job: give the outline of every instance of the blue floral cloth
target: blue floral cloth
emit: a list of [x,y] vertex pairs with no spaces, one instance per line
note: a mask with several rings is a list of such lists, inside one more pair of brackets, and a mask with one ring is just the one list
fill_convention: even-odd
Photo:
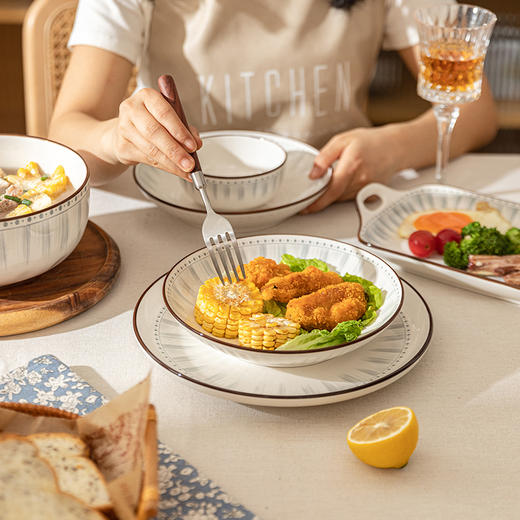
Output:
[[[157,520],[185,519],[190,520],[229,520],[233,519],[248,520],[259,520],[254,514],[232,500],[223,490],[210,480],[201,476],[196,469],[180,457],[174,454],[159,442],[159,483],[161,495]],[[107,399],[82,379],[66,365],[52,355],[44,355],[30,361],[26,366],[20,367],[0,377],[0,401],[13,401],[23,403],[32,403],[51,406],[79,414],[86,414],[105,403]]]

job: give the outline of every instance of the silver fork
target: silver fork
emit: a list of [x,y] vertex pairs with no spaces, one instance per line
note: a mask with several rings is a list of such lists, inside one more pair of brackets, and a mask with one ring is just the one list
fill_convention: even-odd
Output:
[[[207,214],[202,226],[202,235],[214,267],[220,280],[224,284],[233,282],[231,271],[235,276],[236,281],[240,279],[238,268],[244,279],[246,276],[243,261],[233,228],[228,220],[214,211],[205,189],[206,183],[197,154],[193,151],[192,155],[195,163],[193,171],[190,175],[194,185],[200,194],[206,209]],[[182,106],[173,78],[169,75],[161,75],[158,80],[159,89],[164,98],[168,101],[186,127],[188,127],[187,121]],[[226,274],[224,278],[218,261],[219,259]]]
[[[199,192],[206,208],[207,214],[202,226],[202,234],[211,259],[214,267],[222,283],[225,284],[226,280],[223,276],[217,258],[217,253],[224,268],[228,281],[232,282],[232,277],[226,259],[228,260],[236,279],[239,280],[239,274],[237,271],[237,264],[240,269],[243,278],[246,278],[243,262],[238,244],[231,224],[226,218],[218,214],[213,210],[208,196],[205,190],[206,183],[205,178],[201,170],[192,172],[191,177],[195,187]],[[236,256],[236,262],[233,256],[233,250]]]

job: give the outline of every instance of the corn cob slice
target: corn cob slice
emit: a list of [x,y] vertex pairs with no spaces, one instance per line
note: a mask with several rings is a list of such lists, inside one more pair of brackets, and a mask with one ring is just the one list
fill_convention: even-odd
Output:
[[7,214],[6,218],[21,216],[32,213],[32,209],[26,205],[24,204],[19,204],[18,206],[9,213]]
[[25,170],[28,170],[32,176],[37,177],[41,177],[42,173],[38,163],[34,162],[35,161],[31,161],[26,165]]
[[25,198],[31,198],[42,193],[54,198],[63,192],[66,188],[68,183],[68,179],[62,166],[58,166],[52,176],[38,184],[35,188],[28,190],[25,194]]
[[205,282],[199,289],[194,312],[196,321],[207,331],[216,336],[231,339],[238,337],[238,326],[240,319],[248,317],[262,310],[263,302],[260,292],[253,283],[247,280],[242,280],[229,284],[223,285],[217,277]]
[[281,317],[276,317],[271,314],[254,314],[249,318],[240,320],[239,325],[238,334],[239,342],[242,346],[262,350],[274,350],[296,336],[300,330],[300,325],[294,321]]

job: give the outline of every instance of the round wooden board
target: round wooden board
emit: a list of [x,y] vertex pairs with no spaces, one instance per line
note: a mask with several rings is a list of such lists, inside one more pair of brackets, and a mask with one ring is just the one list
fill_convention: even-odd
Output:
[[89,221],[84,234],[76,249],[62,262],[46,273],[21,283],[0,288],[0,337],[39,330],[64,321],[86,310],[102,299],[108,292],[118,274],[120,267],[120,257],[119,248],[112,238],[93,222]]

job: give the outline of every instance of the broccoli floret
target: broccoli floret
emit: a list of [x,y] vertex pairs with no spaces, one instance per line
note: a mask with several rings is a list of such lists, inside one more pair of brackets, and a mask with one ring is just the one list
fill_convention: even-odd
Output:
[[510,243],[509,254],[520,254],[520,229],[515,227],[511,227],[505,234],[508,239]]
[[452,267],[460,269],[466,269],[468,265],[468,255],[461,248],[457,242],[453,241],[445,244],[443,256],[445,264]]
[[508,238],[512,243],[516,245],[520,245],[520,229],[516,227],[512,227],[505,233]]
[[474,221],[462,228],[461,233],[461,237],[463,238],[466,236],[471,235],[475,235],[480,233],[482,229],[482,227],[480,223],[476,221]]
[[481,225],[477,222],[473,222],[463,228],[462,232],[463,238],[460,244],[461,250],[468,255],[497,255],[501,256],[506,254],[510,251],[511,245],[509,239],[495,228],[489,228]]

